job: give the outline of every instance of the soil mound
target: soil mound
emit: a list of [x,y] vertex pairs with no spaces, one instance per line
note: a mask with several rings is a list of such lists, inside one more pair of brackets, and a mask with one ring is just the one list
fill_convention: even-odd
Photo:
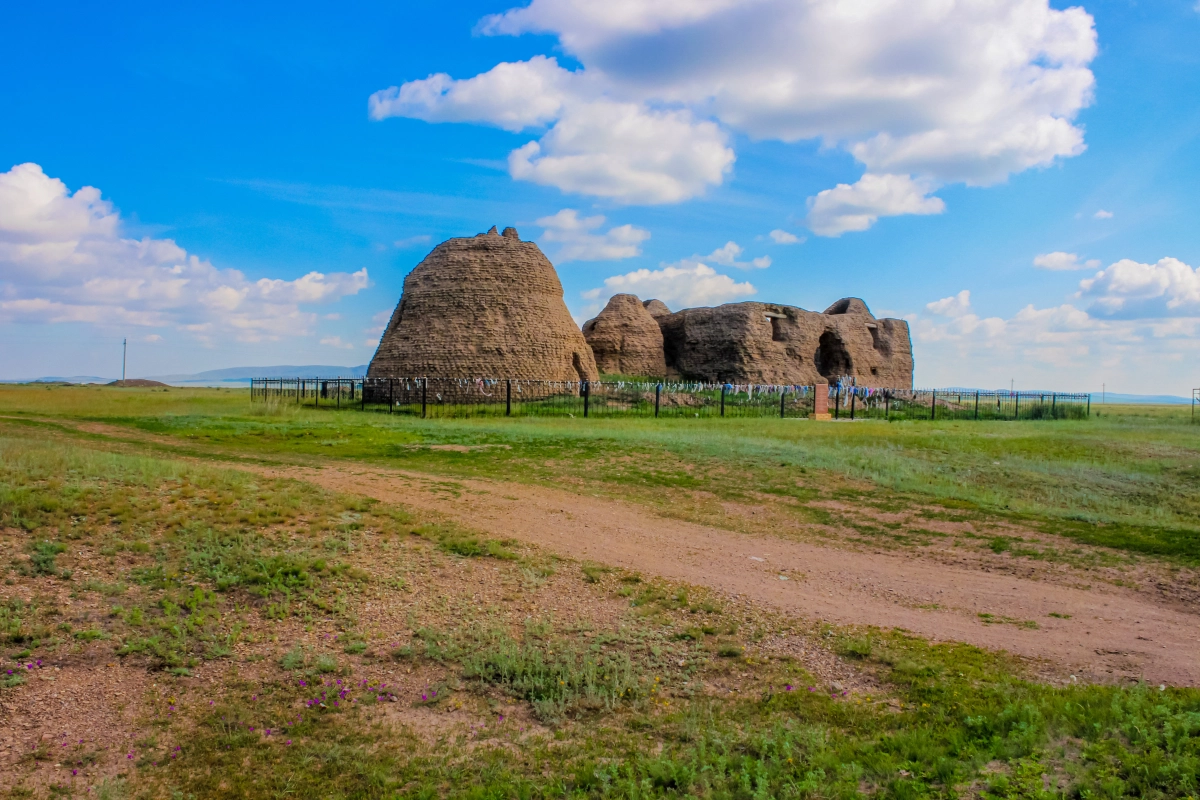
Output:
[[474,237],[451,239],[438,245],[406,278],[400,299],[368,369],[368,377],[502,378],[557,381],[594,380],[598,375],[592,352],[563,302],[563,289],[552,264],[534,243],[521,241],[514,227],[498,234],[495,227]]
[[666,373],[662,333],[656,320],[636,296],[631,294],[618,294],[613,296],[599,315],[583,325],[583,334],[594,355],[598,369],[603,373],[650,377],[663,377]]
[[661,317],[670,315],[672,313],[667,305],[662,301],[655,299],[649,299],[642,304],[652,317],[657,319]]
[[105,385],[124,388],[168,387],[168,384],[157,381],[146,379],[127,379],[121,380],[113,381]]
[[821,314],[790,306],[751,302],[728,304],[716,307],[685,309],[658,319],[663,335],[667,368],[686,379],[719,382],[777,384],[811,384],[819,380],[835,381],[851,377],[858,386],[901,388],[912,387],[913,363],[908,325],[904,320],[875,318],[861,299],[844,297]]

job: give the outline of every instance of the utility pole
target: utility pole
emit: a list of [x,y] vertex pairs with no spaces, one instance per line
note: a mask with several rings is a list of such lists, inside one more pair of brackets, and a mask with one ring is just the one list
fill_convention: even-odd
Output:
[[127,345],[127,338],[123,340],[123,347],[122,370],[122,374],[121,378],[123,384],[126,377],[126,367]]

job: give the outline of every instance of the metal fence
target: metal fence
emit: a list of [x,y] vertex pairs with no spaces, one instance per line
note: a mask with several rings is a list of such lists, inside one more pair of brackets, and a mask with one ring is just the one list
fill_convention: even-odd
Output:
[[[547,416],[592,418],[625,417],[761,417],[804,418],[813,414],[816,388],[811,385],[772,385],[681,382],[575,381],[564,382],[493,379],[386,378],[302,379],[252,379],[251,396],[253,402],[292,403],[320,408],[371,410],[427,418],[450,417]],[[993,420],[1082,418],[1090,415],[1090,394],[997,391],[884,389],[835,385],[828,388],[829,413],[836,419],[932,420],[937,419]]]
[[1196,389],[1193,389],[1192,393],[1191,416],[1191,420],[1193,424],[1196,422],[1196,409],[1198,404],[1200,404],[1200,388]]

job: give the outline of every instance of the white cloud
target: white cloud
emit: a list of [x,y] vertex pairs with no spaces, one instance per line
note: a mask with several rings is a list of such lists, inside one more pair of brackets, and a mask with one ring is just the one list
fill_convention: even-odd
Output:
[[60,180],[46,176],[39,165],[26,163],[0,174],[0,321],[73,322],[179,328],[205,340],[228,337],[244,341],[271,340],[309,333],[317,317],[299,306],[332,302],[369,286],[367,271],[327,274],[313,272],[292,281],[273,279],[249,280],[238,270],[217,268],[166,239],[124,239],[119,213],[91,186],[71,193]]
[[368,113],[373,120],[380,120],[390,117],[410,117],[432,122],[462,122],[487,123],[513,132],[550,123],[557,119],[570,94],[575,75],[559,66],[555,58],[536,56],[528,61],[499,64],[491,70],[469,79],[456,80],[443,72],[376,92],[368,99]]
[[[967,291],[925,305],[925,314],[910,316],[919,385],[1005,387],[1015,378],[1017,388],[1087,391],[1107,383],[1109,390],[1145,394],[1187,394],[1196,373],[1191,367],[1200,357],[1200,273],[1173,259],[1164,259],[1154,266],[1123,260],[1085,282],[1082,295],[1112,301],[1113,315],[1094,305],[1086,311],[1072,303],[1040,308],[1030,303],[1009,318],[976,314]],[[1170,298],[1183,300],[1169,310]]]
[[1110,219],[1114,216],[1113,212],[1101,209],[1095,212],[1093,216],[1096,219]]
[[1088,269],[1094,269],[1100,266],[1100,261],[1096,259],[1080,261],[1078,254],[1057,251],[1035,256],[1032,264],[1038,268],[1053,271],[1064,271]]
[[800,237],[786,231],[779,229],[775,229],[769,232],[769,237],[777,244],[795,244],[801,241]]
[[734,151],[727,146],[727,136],[714,122],[698,121],[686,110],[652,110],[638,104],[596,101],[568,106],[562,116],[540,140],[527,143],[509,154],[509,172],[514,178],[625,203],[650,204],[674,203],[698,196],[710,186],[720,184],[735,160]]
[[692,256],[693,261],[710,261],[722,266],[733,267],[741,269],[761,269],[769,267],[773,260],[768,256],[764,256],[753,258],[749,261],[737,261],[745,250],[734,241],[730,241],[706,256]]
[[908,175],[935,185],[956,182],[987,186],[1011,174],[1083,152],[1083,133],[1072,120],[1091,101],[1094,79],[1088,66],[1097,51],[1092,17],[1081,8],[1054,9],[1047,0],[1013,0],[1004,4],[971,0],[873,0],[868,7],[831,0],[675,0],[650,4],[641,0],[534,0],[526,6],[484,18],[478,30],[489,35],[551,34],[581,68],[567,71],[545,55],[503,65],[464,81],[439,74],[376,93],[370,103],[372,117],[407,116],[433,121],[478,121],[515,131],[548,127],[546,134],[510,155],[510,171],[516,177],[627,202],[675,202],[722,182],[733,160],[724,131],[787,142],[811,140],[852,153],[871,174]]
[[939,316],[955,318],[965,316],[970,310],[970,290],[963,290],[955,295],[926,304],[926,310],[932,314]]
[[320,344],[340,349],[354,349],[355,345],[351,343],[343,341],[340,336],[331,336],[320,339]]
[[817,235],[835,237],[849,231],[862,231],[868,229],[882,216],[941,214],[946,206],[940,198],[928,196],[933,187],[927,182],[914,180],[906,175],[885,174],[881,175],[867,173],[853,185],[839,184],[836,188],[824,190],[808,200],[809,213],[807,219],[808,226]]
[[594,231],[604,224],[606,218],[602,215],[580,218],[575,209],[563,209],[553,215],[540,218],[535,222],[545,229],[542,241],[562,245],[555,254],[555,260],[560,263],[573,261],[617,260],[641,255],[641,243],[650,238],[650,231],[627,224],[614,227],[601,234]]
[[1129,259],[1120,260],[1092,277],[1081,281],[1079,297],[1094,299],[1089,311],[1092,315],[1132,319],[1147,319],[1166,317],[1200,316],[1200,271],[1174,258],[1163,258],[1155,264],[1140,263]]
[[430,235],[427,234],[423,235],[417,235],[394,241],[392,246],[398,249],[403,249],[423,244],[427,244],[431,239]]
[[684,260],[675,264],[663,264],[658,270],[642,269],[605,279],[604,286],[582,293],[584,299],[601,302],[593,307],[598,311],[601,304],[614,294],[632,293],[643,299],[657,298],[674,308],[714,305],[754,295],[758,291],[748,282],[737,282],[729,276],[719,273],[705,264]]

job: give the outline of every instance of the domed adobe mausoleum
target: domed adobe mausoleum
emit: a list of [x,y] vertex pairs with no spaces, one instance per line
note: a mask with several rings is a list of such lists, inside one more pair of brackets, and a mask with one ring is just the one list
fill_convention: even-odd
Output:
[[405,279],[402,294],[368,369],[368,377],[491,378],[562,381],[595,380],[598,375],[592,352],[565,305],[562,286],[553,266],[535,243],[522,241],[511,226],[498,234],[495,227],[483,235],[447,240],[436,247]]

